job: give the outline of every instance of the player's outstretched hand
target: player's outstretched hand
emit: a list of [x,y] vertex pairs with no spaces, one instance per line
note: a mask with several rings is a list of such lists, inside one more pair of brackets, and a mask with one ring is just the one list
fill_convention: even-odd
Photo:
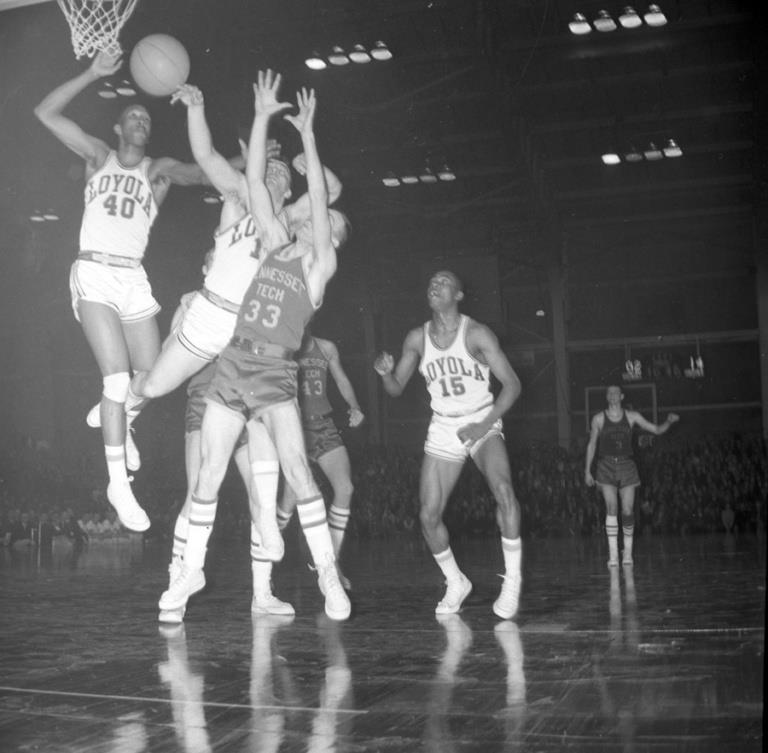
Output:
[[306,155],[302,152],[295,156],[292,162],[292,165],[295,171],[300,175],[305,176],[307,171]]
[[673,424],[679,421],[681,417],[677,414],[673,413],[669,413],[666,419],[666,420],[669,424]]
[[298,114],[296,116],[290,115],[285,115],[284,118],[293,125],[300,134],[307,134],[312,132],[315,111],[316,109],[316,99],[314,89],[307,89],[302,87],[301,91],[297,93]]
[[178,102],[182,102],[186,107],[197,106],[202,106],[204,103],[203,93],[198,87],[191,84],[183,84],[171,95],[170,104],[172,105]]
[[105,51],[101,51],[96,54],[90,67],[91,71],[100,78],[112,75],[118,71],[122,64],[122,58],[121,54],[115,55],[110,54]]
[[253,84],[254,100],[254,107],[255,115],[267,116],[268,117],[291,107],[290,103],[278,101],[277,96],[282,80],[281,75],[274,72],[270,69],[266,71],[259,71],[257,75],[257,82]]
[[382,352],[376,359],[374,363],[374,370],[382,377],[392,373],[394,366],[394,357],[390,354],[386,352]]
[[359,426],[364,420],[365,416],[359,408],[350,408],[348,412],[349,418],[349,425],[351,428],[355,428]]

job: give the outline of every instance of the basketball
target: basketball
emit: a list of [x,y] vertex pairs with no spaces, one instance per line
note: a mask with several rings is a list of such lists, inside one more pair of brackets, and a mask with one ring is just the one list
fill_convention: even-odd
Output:
[[135,83],[146,93],[153,96],[163,96],[172,94],[180,85],[186,82],[190,68],[189,56],[183,45],[174,37],[164,34],[152,34],[141,39],[133,48],[130,59],[130,70]]

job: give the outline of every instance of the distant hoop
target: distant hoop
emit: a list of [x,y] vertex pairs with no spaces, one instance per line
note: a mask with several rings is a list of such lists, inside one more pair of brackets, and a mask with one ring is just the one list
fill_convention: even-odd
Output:
[[119,32],[132,13],[138,0],[57,0],[71,31],[71,39],[74,52],[77,60],[84,56],[93,57],[98,51],[105,51],[112,56],[119,56],[123,52],[118,40]]

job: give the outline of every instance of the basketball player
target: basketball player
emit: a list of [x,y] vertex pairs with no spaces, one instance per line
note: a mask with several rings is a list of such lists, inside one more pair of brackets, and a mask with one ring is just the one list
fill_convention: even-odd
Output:
[[[282,540],[276,521],[275,501],[280,464],[298,499],[299,518],[318,573],[318,582],[325,599],[325,612],[331,619],[346,619],[350,612],[350,603],[338,579],[324,502],[314,481],[306,458],[297,403],[297,367],[293,357],[300,346],[306,325],[321,304],[325,288],[336,269],[336,247],[346,239],[346,225],[341,214],[328,209],[328,193],[312,129],[316,104],[314,91],[298,93],[298,116],[284,116],[300,133],[306,159],[313,243],[309,245],[301,234],[292,242],[275,212],[265,179],[267,127],[271,118],[291,105],[276,100],[281,78],[270,71],[259,73],[254,89],[254,117],[247,168],[252,211],[261,231],[260,266],[243,300],[233,338],[221,354],[208,393],[208,402],[202,425],[202,463],[191,507],[189,532],[180,576],[160,598],[160,609],[179,609],[206,584],[203,569],[206,548],[215,518],[218,493],[232,450],[243,426],[247,421],[250,457],[260,459],[261,466],[252,465],[254,475],[265,475],[258,489],[260,511],[259,532],[264,549],[276,549],[274,538]],[[271,455],[264,439],[264,427],[274,446]],[[273,495],[261,494],[267,483],[275,490]],[[331,212],[338,218],[332,227]]]
[[[248,187],[244,173],[234,167],[214,149],[204,110],[204,99],[200,88],[185,83],[174,93],[171,102],[182,102],[187,108],[188,135],[193,155],[206,177],[223,198],[219,224],[215,233],[215,251],[202,288],[187,307],[175,337],[168,338],[151,369],[134,375],[125,404],[129,421],[133,421],[148,399],[167,394],[217,356],[231,338],[244,293],[258,266],[258,231],[249,210]],[[284,203],[291,195],[291,174],[287,164],[276,159],[280,146],[270,141],[267,182],[276,211],[288,228],[297,228],[309,218],[309,201],[305,194],[292,204]],[[325,169],[326,180],[332,188],[331,197],[334,201],[340,194],[341,184],[333,173]],[[244,147],[243,157],[247,161],[247,151]],[[136,452],[136,462],[141,463]]]
[[[500,347],[497,338],[488,327],[458,312],[458,306],[464,295],[461,282],[452,271],[439,271],[432,276],[428,288],[428,302],[433,314],[431,320],[407,334],[401,357],[396,367],[393,356],[385,352],[376,359],[374,367],[382,378],[384,390],[392,397],[400,396],[417,367],[425,379],[431,399],[432,417],[425,442],[420,484],[420,523],[427,544],[446,579],[446,593],[436,607],[436,615],[457,613],[472,590],[472,584],[458,567],[449,543],[449,534],[442,520],[445,507],[467,458],[471,457],[484,476],[496,500],[505,570],[501,592],[493,607],[494,614],[503,619],[510,619],[517,613],[521,580],[520,506],[512,486],[510,468],[503,436],[501,418],[513,405],[520,393],[520,381]],[[495,401],[490,388],[491,373],[501,384],[501,391]]]
[[[621,498],[623,539],[624,543],[622,563],[629,566],[633,563],[634,506],[635,490],[641,483],[633,456],[632,433],[634,425],[654,435],[664,434],[679,418],[678,414],[670,413],[664,423],[657,425],[650,422],[637,412],[623,409],[621,404],[624,396],[619,386],[610,384],[606,391],[607,408],[594,416],[591,421],[590,436],[586,451],[585,482],[588,486],[598,485],[606,505],[605,525],[609,548],[609,567],[618,567],[618,498]],[[597,451],[597,461],[596,476],[592,475],[592,465]]]
[[[169,583],[173,583],[180,571],[189,528],[192,494],[196,486],[201,463],[201,426],[206,404],[205,396],[215,369],[215,361],[207,364],[190,379],[187,386],[187,401],[185,415],[185,466],[187,482],[187,496],[175,522],[171,561],[169,565]],[[247,434],[243,432],[235,447],[234,460],[248,493],[251,518],[251,552],[254,583],[252,610],[253,614],[269,614],[294,615],[294,610],[291,604],[282,601],[271,593],[271,563],[261,550],[259,536],[253,532],[260,513],[255,486],[252,480]],[[196,296],[196,291],[183,295],[170,329],[173,338],[183,320],[184,314]],[[179,623],[183,621],[185,608],[174,610],[160,611],[159,618],[160,623]],[[203,270],[204,277],[208,274],[210,264],[215,253],[213,249],[206,254]],[[262,572],[265,568],[267,577],[262,577]]]
[[53,90],[35,108],[36,117],[63,143],[86,161],[85,209],[80,232],[80,251],[71,269],[70,280],[74,313],[82,327],[103,377],[103,392],[99,410],[109,478],[107,496],[125,528],[144,532],[151,522],[134,497],[126,467],[127,426],[124,408],[131,374],[148,371],[160,352],[160,336],[155,318],[160,308],[153,296],[142,262],[152,225],[172,183],[184,185],[200,184],[206,181],[199,166],[181,163],[171,158],[150,159],[145,153],[151,130],[151,118],[145,107],[135,103],[124,109],[113,129],[118,141],[117,150],[84,131],[62,112],[71,101],[92,83],[119,70],[121,59],[100,51],[87,70]]
[[[348,407],[349,427],[357,427],[365,420],[352,385],[341,364],[337,346],[329,340],[319,338],[306,333],[300,350],[296,357],[298,365],[299,402],[305,443],[309,460],[317,464],[330,482],[333,492],[333,498],[330,505],[328,519],[337,564],[350,514],[350,507],[353,489],[349,456],[338,430],[331,417],[332,409],[327,392],[327,379],[330,372]],[[277,511],[279,527],[287,526],[296,504],[296,498],[287,484],[286,489]],[[350,585],[348,579],[339,572],[339,576],[343,586],[349,591]]]

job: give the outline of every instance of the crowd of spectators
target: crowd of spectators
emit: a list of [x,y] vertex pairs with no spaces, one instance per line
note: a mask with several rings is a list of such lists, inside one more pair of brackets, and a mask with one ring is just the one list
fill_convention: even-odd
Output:
[[[765,442],[761,437],[732,435],[689,443],[663,440],[637,449],[636,457],[643,483],[637,494],[635,515],[637,535],[682,535],[694,533],[765,531],[768,492],[768,462]],[[0,544],[9,547],[33,546],[59,536],[77,543],[126,537],[105,497],[98,464],[67,470],[58,466],[49,450],[19,441],[0,464]],[[536,445],[511,455],[515,489],[522,506],[523,536],[530,538],[597,535],[603,532],[605,510],[598,491],[584,484],[584,452],[569,452],[557,446]],[[367,445],[351,448],[354,492],[349,534],[360,538],[410,534],[419,537],[418,496],[421,453],[402,448]],[[479,472],[468,462],[446,512],[446,523],[454,535],[479,535],[496,532],[494,500]],[[184,481],[182,473],[175,477],[143,478],[138,495],[154,521],[147,537],[170,538],[174,519],[184,499]],[[248,532],[248,510],[242,483],[233,472],[223,487],[216,536]]]

